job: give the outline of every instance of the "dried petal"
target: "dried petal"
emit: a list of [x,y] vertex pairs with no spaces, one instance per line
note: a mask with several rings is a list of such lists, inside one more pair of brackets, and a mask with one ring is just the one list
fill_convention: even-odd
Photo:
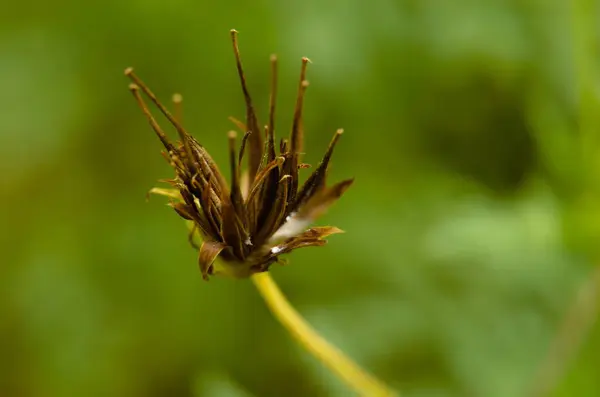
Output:
[[[273,180],[278,177],[279,173],[278,171],[285,160],[284,157],[279,157],[260,170],[256,177],[251,190],[246,199],[246,209],[248,218],[249,230],[250,234],[255,234],[262,224],[265,217],[271,210],[273,206],[273,198],[278,197],[270,192],[277,192],[277,179]],[[273,187],[273,181],[275,184]]]
[[270,249],[270,260],[276,256],[286,254],[296,249],[312,246],[322,246],[327,244],[327,240],[312,238],[294,238],[282,243],[275,246]]
[[309,219],[313,221],[322,215],[333,203],[339,199],[342,195],[351,185],[354,181],[354,178],[345,180],[334,185],[332,187],[324,188],[313,195],[298,211],[297,216],[302,219]]
[[281,224],[284,220],[286,215],[288,192],[289,194],[289,189],[288,180],[292,177],[289,175],[284,175],[280,180],[277,186],[277,190],[272,206],[271,206],[264,223],[261,227],[256,237],[255,242],[258,246],[261,246],[265,240],[269,238],[273,233]]
[[194,216],[192,214],[194,210],[191,207],[186,204],[179,202],[174,202],[176,203],[171,203],[169,204],[178,214],[179,215],[186,220],[190,221],[194,221]]
[[313,227],[307,230],[302,234],[297,237],[302,238],[317,238],[321,239],[326,237],[330,235],[344,233],[344,231],[336,227],[332,226],[325,226],[321,227]]
[[320,189],[325,186],[326,174],[328,166],[336,144],[343,133],[343,129],[338,129],[334,135],[323,158],[317,167],[309,177],[298,194],[295,202],[292,207],[293,212],[300,207],[314,194]]
[[150,190],[147,194],[148,197],[150,194],[154,194],[168,197],[175,200],[183,200],[183,199],[178,189],[160,188],[156,187],[151,189]]
[[208,280],[208,276],[211,272],[211,267],[213,263],[218,256],[227,246],[221,242],[211,241],[204,241],[201,246],[199,253],[199,265],[202,276],[205,280]]
[[245,254],[244,243],[245,239],[240,228],[241,225],[238,219],[235,208],[229,199],[223,200],[222,211],[222,215],[221,234],[224,241],[227,245],[231,246],[235,255],[242,261],[245,259]]
[[269,240],[269,244],[276,244],[281,241],[300,235],[338,199],[353,182],[353,178],[341,182],[329,188],[325,188],[313,196],[297,213],[293,213],[287,218],[285,223],[273,234]]

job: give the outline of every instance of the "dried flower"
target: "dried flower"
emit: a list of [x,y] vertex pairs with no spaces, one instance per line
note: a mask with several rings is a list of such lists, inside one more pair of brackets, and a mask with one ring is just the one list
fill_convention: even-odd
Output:
[[[244,132],[240,150],[236,153],[236,131],[229,131],[229,164],[231,171],[231,184],[227,183],[217,165],[203,146],[182,127],[179,117],[174,117],[129,67],[124,73],[133,81],[130,89],[150,124],[165,148],[163,154],[175,171],[175,178],[167,181],[174,189],[155,188],[151,192],[166,195],[172,199],[170,204],[181,217],[192,222],[204,240],[199,249],[199,264],[203,277],[207,280],[209,275],[222,273],[236,277],[247,277],[254,273],[267,271],[272,263],[280,261],[279,256],[298,248],[325,245],[324,237],[342,231],[335,227],[309,227],[329,206],[339,198],[352,183],[353,179],[344,180],[330,187],[326,186],[327,169],[335,146],[342,132],[341,128],[336,132],[322,160],[299,189],[299,169],[309,167],[301,162],[303,138],[302,114],[304,97],[308,84],[305,78],[308,59],[303,57],[298,92],[290,137],[280,141],[278,154],[275,145],[274,129],[277,75],[277,58],[271,57],[271,89],[268,124],[265,128],[264,142],[251,98],[248,91],[237,44],[237,32],[233,29],[231,33],[236,62],[246,106],[246,122],[231,119]],[[154,103],[179,133],[179,141],[171,142],[150,112],[141,95],[140,90]],[[240,168],[246,149],[249,169],[242,175]],[[216,257],[222,259],[219,266],[215,266]],[[173,102],[180,103],[182,97],[176,96]]]

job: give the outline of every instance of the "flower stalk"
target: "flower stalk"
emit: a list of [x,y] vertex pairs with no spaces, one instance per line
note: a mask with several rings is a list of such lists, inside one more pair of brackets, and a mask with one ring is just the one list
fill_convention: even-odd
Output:
[[264,299],[268,307],[276,318],[300,345],[320,361],[360,396],[379,397],[385,397],[398,396],[395,392],[379,380],[359,366],[340,350],[331,344],[316,332],[294,308],[285,297],[269,272],[255,274],[251,278],[259,292]]

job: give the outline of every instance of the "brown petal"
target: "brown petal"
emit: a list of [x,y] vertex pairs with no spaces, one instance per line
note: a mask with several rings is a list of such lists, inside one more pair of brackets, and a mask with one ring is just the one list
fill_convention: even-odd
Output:
[[316,238],[321,239],[334,234],[344,233],[344,231],[336,227],[332,226],[325,226],[321,227],[314,227],[309,229],[297,237],[301,239],[304,238]]
[[221,251],[227,247],[225,244],[219,242],[213,241],[204,241],[201,246],[199,253],[199,265],[203,279],[208,280],[208,276],[210,272],[210,268],[217,257],[221,252]]
[[198,143],[196,139],[190,136],[189,138],[190,144],[198,162],[200,168],[206,179],[210,182],[213,189],[217,195],[223,194],[228,188],[227,182],[216,163],[205,148]]
[[192,221],[194,220],[194,216],[192,214],[193,209],[188,206],[188,205],[181,202],[173,202],[168,204],[177,212],[177,214],[186,220]]
[[247,201],[251,202],[259,191],[267,175],[273,170],[277,167],[282,165],[286,159],[282,156],[275,159],[265,166],[257,175],[253,183],[251,191]]
[[245,258],[244,243],[245,237],[242,236],[241,223],[239,220],[234,207],[229,198],[224,198],[222,205],[222,215],[221,234],[226,244],[231,246],[236,257],[242,262]]
[[201,174],[193,177],[188,189],[181,189],[185,202],[190,206],[196,208],[198,217],[195,219],[200,225],[203,232],[208,234],[211,238],[216,240],[220,239],[220,213],[216,205],[215,201],[210,198],[214,196],[214,192],[210,187],[203,175]]
[[292,211],[301,207],[306,202],[319,190],[325,185],[325,182],[327,170],[334,148],[344,130],[338,129],[334,135],[322,160],[306,181],[297,196],[295,202],[292,207]]
[[354,180],[353,178],[342,181],[330,187],[321,189],[316,193],[301,207],[300,207],[296,216],[300,219],[307,219],[313,221],[322,215],[334,202],[338,200],[345,191],[350,187]]
[[228,135],[231,178],[230,196],[231,202],[238,216],[242,217],[243,213],[243,202],[241,190],[240,185],[240,178],[239,163],[237,162],[235,149],[236,137],[237,135],[235,131],[230,131]]
[[[289,240],[276,246],[272,248],[271,252],[272,256],[276,256],[289,253],[293,250],[300,248],[312,246],[322,246],[327,244],[327,240],[316,238],[301,238],[297,237]],[[273,249],[277,249],[274,252]]]
[[296,249],[313,246],[322,246],[327,244],[327,240],[316,238],[304,238],[296,237],[274,246],[269,249],[266,245],[259,255],[257,252],[255,257],[249,259],[259,264],[257,267],[258,271],[266,271],[273,262],[279,262],[282,260],[278,256],[283,254],[287,254]]
[[266,214],[271,211],[273,202],[277,198],[276,194],[278,181],[278,170],[285,161],[285,157],[278,157],[260,170],[255,179],[252,185],[252,189],[247,197],[245,206],[248,218],[248,227],[251,234],[255,234]]
[[[273,247],[271,247],[269,252],[274,255],[279,255],[287,253],[295,249],[310,246],[321,246],[326,244],[326,240],[324,238],[333,234],[344,233],[341,229],[331,226],[326,226],[322,227],[313,227],[294,237],[289,238],[283,242],[277,244]],[[273,239],[276,241],[275,234]]]
[[288,178],[289,180],[291,175],[284,175],[278,182],[276,193],[271,207],[264,209],[268,209],[265,220],[255,238],[254,244],[260,246],[272,235],[275,230],[277,230],[283,221],[287,212],[287,201],[289,190]]

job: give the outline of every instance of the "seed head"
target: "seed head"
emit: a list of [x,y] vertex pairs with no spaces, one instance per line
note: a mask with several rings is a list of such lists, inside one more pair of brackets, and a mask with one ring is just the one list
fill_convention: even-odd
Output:
[[[207,150],[181,126],[181,110],[182,96],[176,93],[173,97],[175,117],[129,67],[124,72],[132,81],[129,88],[149,123],[164,147],[163,155],[175,171],[175,178],[165,181],[171,185],[172,189],[154,188],[151,192],[169,197],[171,207],[183,218],[193,224],[192,233],[199,231],[203,241],[199,248],[199,266],[204,279],[213,274],[224,274],[236,277],[247,277],[256,272],[268,271],[271,264],[283,261],[278,257],[298,248],[326,245],[325,237],[342,231],[335,227],[310,227],[345,191],[353,183],[353,179],[347,179],[330,186],[326,185],[327,171],[334,148],[343,130],[336,131],[322,160],[301,186],[299,179],[299,169],[310,167],[301,162],[304,131],[302,122],[304,97],[308,84],[306,73],[308,58],[303,58],[291,131],[288,137],[281,140],[278,149],[275,144],[275,123],[277,80],[277,57],[271,55],[271,88],[268,123],[262,132],[247,86],[237,40],[237,31],[232,30],[231,35],[236,63],[246,108],[245,123],[231,117],[232,122],[243,132],[239,152],[237,148],[238,135],[235,131],[228,132],[229,166],[232,180],[228,183]],[[176,129],[180,139],[171,141],[157,122],[143,99],[142,94],[149,98]],[[247,158],[247,170],[241,170],[244,154]]]

